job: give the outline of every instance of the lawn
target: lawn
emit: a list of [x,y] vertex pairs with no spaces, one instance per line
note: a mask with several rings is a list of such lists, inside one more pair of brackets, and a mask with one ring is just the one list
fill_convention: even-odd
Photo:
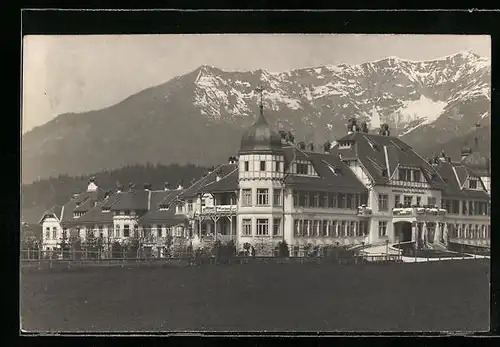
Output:
[[476,331],[489,329],[489,263],[477,260],[452,261],[411,264],[360,265],[268,264],[220,265],[185,268],[97,268],[66,270],[32,270],[21,275],[21,306],[22,328],[29,331],[349,331]]

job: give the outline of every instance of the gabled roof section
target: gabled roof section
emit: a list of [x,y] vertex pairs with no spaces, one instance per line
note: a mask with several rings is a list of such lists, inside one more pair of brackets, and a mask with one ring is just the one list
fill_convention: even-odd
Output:
[[[374,181],[375,184],[388,184],[388,179],[399,166],[419,168],[423,171],[425,176],[429,178],[428,182],[432,188],[439,189],[443,188],[444,182],[432,166],[408,145],[396,137],[358,132],[354,132],[345,136],[337,141],[340,143],[347,140],[354,141],[353,149],[350,153],[356,153],[356,157],[367,171]],[[343,160],[345,156],[343,150],[339,148],[335,148],[336,153],[340,154]],[[387,170],[387,175],[384,175],[383,169]]]
[[95,206],[82,216],[67,223],[69,225],[92,224],[113,224],[113,215],[114,215],[111,211],[105,212],[106,209],[103,210],[103,206],[107,205],[111,205],[116,202],[118,197],[118,193],[114,193],[102,201],[98,202]]
[[63,206],[58,205],[54,205],[46,211],[44,212],[39,221],[39,223],[42,223],[46,216],[52,216],[61,221],[62,218]]
[[85,191],[79,194],[68,201],[64,206],[62,214],[62,222],[65,223],[74,220],[73,214],[78,207],[78,212],[86,212],[90,210],[93,206],[94,202],[98,202],[103,200],[105,196],[105,191],[98,187],[95,191]]
[[198,190],[199,193],[215,193],[232,192],[238,190],[238,170],[236,167],[234,170],[226,175],[221,177],[219,181],[214,181],[207,184]]
[[360,193],[367,192],[367,188],[363,184],[355,175],[346,164],[341,161],[337,156],[331,154],[315,153],[308,153],[296,149],[294,154],[294,148],[285,148],[285,160],[289,168],[294,157],[298,160],[307,160],[311,162],[318,176],[292,175],[285,176],[285,184],[301,189],[324,191],[330,191],[350,193]]
[[146,225],[156,222],[161,222],[162,225],[169,226],[176,225],[185,221],[186,217],[182,215],[175,215],[175,208],[172,204],[181,193],[182,195],[182,190],[169,190],[167,191],[158,191],[152,192],[150,204],[150,210],[143,216],[139,220],[139,224]]
[[[441,162],[436,165],[437,170],[446,183],[445,187],[443,190],[443,197],[448,198],[455,198],[459,199],[462,198],[481,199],[488,200],[489,197],[484,186],[480,180],[482,187],[483,185],[483,190],[470,190],[463,187],[469,175],[467,171],[468,169],[459,163]],[[480,178],[472,172],[473,177]]]
[[[204,177],[203,177],[187,188],[182,194],[182,198],[188,198],[193,197],[197,194],[202,192],[203,188],[208,185],[216,182],[216,180],[218,174],[221,178],[227,176],[236,170],[236,173],[238,168],[237,164],[222,164],[217,166],[213,171]],[[229,181],[224,182],[228,183]]]

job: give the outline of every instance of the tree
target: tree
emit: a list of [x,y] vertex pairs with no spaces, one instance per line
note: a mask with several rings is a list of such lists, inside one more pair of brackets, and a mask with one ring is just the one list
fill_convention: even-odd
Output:
[[253,247],[249,244],[251,243],[246,242],[243,244],[243,248],[245,251],[245,256],[248,256],[250,252],[250,249]]
[[289,257],[290,255],[289,249],[288,245],[285,240],[281,241],[280,241],[277,246],[278,250],[278,256],[281,257]]

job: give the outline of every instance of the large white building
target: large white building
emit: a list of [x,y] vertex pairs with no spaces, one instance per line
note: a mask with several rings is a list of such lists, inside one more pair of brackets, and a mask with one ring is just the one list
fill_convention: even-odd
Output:
[[258,253],[269,255],[280,241],[286,241],[290,248],[292,256],[300,255],[305,247],[339,244],[344,245],[366,244],[371,245],[415,241],[422,247],[443,246],[450,242],[490,247],[490,217],[489,176],[479,169],[482,161],[475,158],[476,167],[468,165],[467,157],[474,154],[466,152],[462,161],[457,164],[444,155],[429,161],[421,157],[409,146],[396,137],[391,137],[387,128],[380,134],[372,134],[350,126],[346,135],[337,141],[333,148],[327,145],[320,149],[290,142],[275,132],[267,123],[261,108],[257,121],[243,134],[238,156],[229,158],[229,163],[220,165],[186,189],[181,183],[172,189],[153,190],[147,185],[142,189],[131,188],[111,193],[103,191],[90,181],[88,191],[72,198],[66,205],[49,210],[42,216],[44,249],[56,249],[63,234],[72,231],[84,239],[90,235],[101,238],[108,244],[114,240],[126,240],[135,235],[141,239],[143,247],[150,247],[159,257],[164,254],[167,236],[197,245],[216,240],[224,241],[234,240],[240,248],[246,243],[255,247]]

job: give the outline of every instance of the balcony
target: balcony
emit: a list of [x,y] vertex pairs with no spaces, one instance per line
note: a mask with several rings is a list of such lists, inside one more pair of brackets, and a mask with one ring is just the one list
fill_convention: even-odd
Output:
[[430,216],[446,216],[446,210],[441,208],[433,207],[396,207],[392,209],[393,217],[407,217]]
[[215,205],[217,206],[213,206],[207,207],[209,206],[202,207],[201,214],[202,215],[232,215],[236,214],[237,209],[237,205]]
[[359,206],[358,209],[357,215],[359,216],[370,217],[372,214],[372,210],[371,208],[366,206],[367,205],[361,205],[363,206]]

